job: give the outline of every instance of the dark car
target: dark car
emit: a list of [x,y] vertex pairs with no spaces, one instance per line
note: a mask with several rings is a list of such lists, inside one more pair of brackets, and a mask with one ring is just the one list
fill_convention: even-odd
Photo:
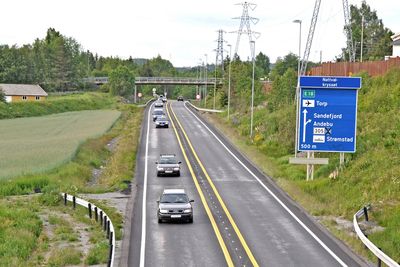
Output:
[[153,117],[153,121],[156,121],[157,118],[163,116],[165,116],[165,114],[163,110],[161,109],[154,109],[153,114],[152,112]]
[[177,101],[184,101],[184,100],[183,96],[178,96]]
[[156,165],[157,172],[157,176],[168,175],[180,176],[180,166],[181,162],[180,161],[178,162],[175,154],[161,154],[158,162],[156,162],[157,166]]
[[155,122],[156,128],[163,127],[168,128],[169,126],[169,122],[166,116],[160,116],[156,118]]
[[185,189],[164,189],[159,201],[157,201],[158,205],[158,213],[157,211],[158,219],[158,223],[162,223],[163,220],[174,221],[174,220],[181,221],[188,221],[189,223],[193,223],[193,209],[192,204],[195,200],[190,200],[184,190]]

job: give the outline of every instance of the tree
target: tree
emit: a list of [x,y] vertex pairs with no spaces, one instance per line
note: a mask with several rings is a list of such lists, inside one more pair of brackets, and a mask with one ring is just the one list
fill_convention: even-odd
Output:
[[282,60],[282,58],[278,58],[275,64],[275,66],[272,70],[272,75],[274,79],[278,76],[281,76],[290,68],[296,71],[297,73],[298,65],[298,56],[292,53],[288,53]]
[[0,104],[1,102],[6,103],[5,92],[4,94],[3,90],[0,89]]
[[117,68],[112,71],[111,72],[109,76],[109,81],[108,85],[110,89],[110,93],[113,95],[117,95],[127,97],[131,96],[133,93],[134,88],[135,84],[135,78],[134,74],[130,71],[128,67],[124,66],[118,66]]
[[[371,10],[371,8],[364,0],[359,8],[355,5],[350,5],[351,19],[351,27],[353,35],[353,41],[355,45],[356,55],[356,60],[361,60],[361,43],[362,27],[363,21],[362,17],[364,17],[363,44],[363,60],[382,60],[386,56],[392,54],[392,41],[391,37],[394,33],[389,29],[385,27],[381,19],[379,19],[375,10]],[[341,53],[345,55],[344,59],[347,60],[349,56],[345,53]],[[338,58],[343,61],[343,56]],[[347,49],[343,48],[343,52],[347,51]]]
[[262,70],[261,76],[268,76],[270,71],[270,61],[269,57],[264,54],[261,51],[256,57],[256,63],[255,61],[256,66]]

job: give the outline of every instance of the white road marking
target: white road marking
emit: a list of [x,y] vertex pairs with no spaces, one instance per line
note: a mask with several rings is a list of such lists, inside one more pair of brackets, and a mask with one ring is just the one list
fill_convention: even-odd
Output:
[[347,264],[345,263],[321,240],[298,218],[276,195],[243,163],[216,135],[208,126],[199,119],[197,115],[196,115],[187,107],[185,102],[185,108],[211,133],[214,137],[228,152],[237,162],[251,174],[268,193],[287,211],[303,228],[338,262],[342,266],[347,267]]
[[148,121],[146,137],[145,161],[144,178],[143,183],[143,187],[142,208],[142,230],[141,237],[140,258],[140,267],[144,267],[145,263],[145,259],[146,239],[146,220],[147,188],[148,166],[148,153],[149,139],[150,119],[151,109],[154,104],[154,103],[150,106],[148,114]]

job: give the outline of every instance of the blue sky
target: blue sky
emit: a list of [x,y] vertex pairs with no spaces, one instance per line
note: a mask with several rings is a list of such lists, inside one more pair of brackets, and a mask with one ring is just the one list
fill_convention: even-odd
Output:
[[[2,15],[0,19],[0,44],[19,45],[33,42],[35,38],[43,38],[48,27],[53,27],[65,35],[74,38],[86,49],[104,56],[134,57],[151,58],[159,55],[169,60],[176,66],[195,66],[208,55],[208,62],[215,61],[217,30],[222,29],[226,31],[225,40],[235,46],[237,34],[229,33],[238,29],[240,21],[231,18],[241,16],[242,10],[239,1],[223,0],[214,1],[206,0],[199,1],[189,0],[116,0],[112,1],[104,0],[2,0]],[[290,52],[298,54],[299,25],[292,22],[295,18],[302,20],[302,41],[304,49],[315,0],[291,0],[265,1],[252,1],[258,6],[249,14],[260,19],[259,23],[251,26],[252,30],[262,33],[256,41],[256,53],[261,51],[269,56],[272,62]],[[344,20],[341,0],[322,1],[319,18],[310,55],[310,60],[319,61],[321,50],[323,62],[333,60],[345,43],[343,28]],[[388,0],[371,0],[366,2],[376,11],[386,26],[395,32],[400,32],[400,1]],[[250,52],[247,38],[243,35],[239,48],[239,56],[243,59],[249,58]],[[349,4],[361,5],[361,0],[349,0]]]

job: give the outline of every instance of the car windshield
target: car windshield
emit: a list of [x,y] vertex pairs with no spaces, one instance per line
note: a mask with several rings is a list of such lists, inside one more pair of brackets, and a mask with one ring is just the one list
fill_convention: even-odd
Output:
[[161,157],[160,160],[160,164],[175,164],[177,163],[175,157]]
[[158,116],[157,121],[165,121],[166,119],[166,117],[162,116],[160,117],[159,118]]
[[161,110],[156,110],[152,113],[155,115],[162,115],[165,113]]
[[160,200],[160,203],[187,203],[189,202],[188,198],[186,194],[163,194]]

